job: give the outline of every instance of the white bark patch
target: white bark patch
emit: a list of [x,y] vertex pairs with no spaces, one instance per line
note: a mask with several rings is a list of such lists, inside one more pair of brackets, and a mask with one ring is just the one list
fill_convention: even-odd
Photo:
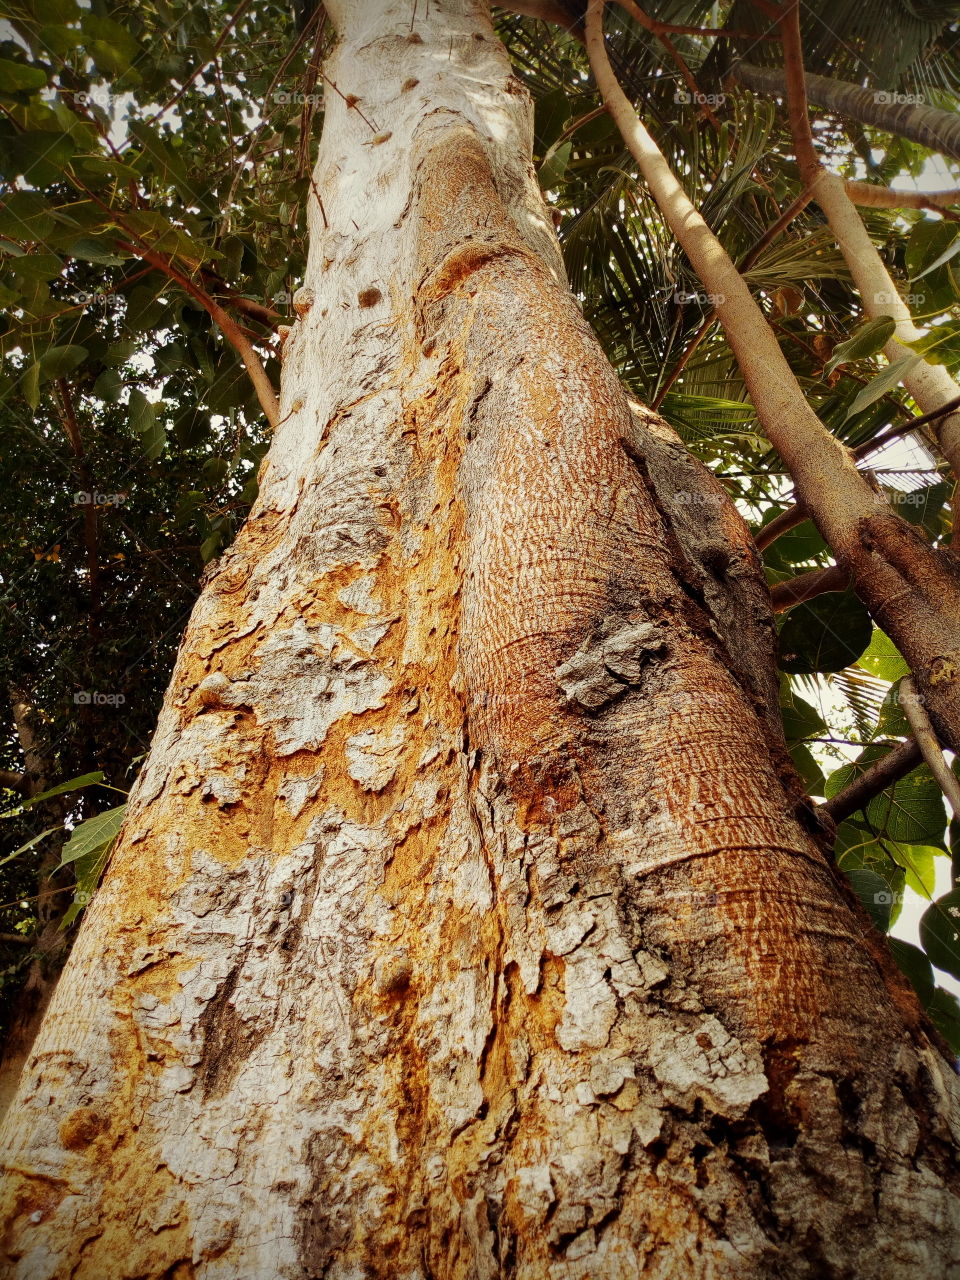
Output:
[[243,697],[252,705],[264,725],[269,725],[277,744],[278,756],[289,755],[301,750],[316,750],[322,745],[332,724],[343,717],[381,708],[392,685],[373,662],[359,655],[347,636],[345,644],[331,626],[310,628],[300,619],[291,629],[273,633],[255,654],[261,668],[244,683]]
[[689,1031],[679,1031],[674,1024],[665,1027],[653,1042],[649,1052],[649,1063],[668,1100],[689,1110],[697,1098],[702,1099],[714,1112],[731,1117],[739,1117],[745,1114],[754,1100],[766,1092],[768,1086],[758,1046],[739,1042],[711,1015],[702,1015]]
[[396,775],[403,752],[405,737],[402,727],[396,726],[386,733],[366,729],[347,740],[346,749],[349,775],[368,791],[378,792],[388,785]]
[[594,710],[617,698],[639,683],[644,665],[666,646],[662,635],[652,623],[640,622],[625,627],[619,626],[609,633],[587,642],[571,658],[556,669],[554,677],[570,703]]
[[297,818],[309,801],[315,798],[319,793],[325,771],[322,769],[306,778],[296,775],[286,775],[277,790],[277,798],[282,801],[291,817]]

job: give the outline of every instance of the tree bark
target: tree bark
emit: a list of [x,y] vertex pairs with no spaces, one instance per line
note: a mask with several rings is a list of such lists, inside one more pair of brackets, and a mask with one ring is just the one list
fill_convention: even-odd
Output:
[[960,1264],[957,1182],[949,1135],[959,1132],[956,1079],[912,997],[796,811],[800,794],[779,734],[769,600],[747,531],[721,488],[653,414],[633,414],[569,292],[531,164],[531,106],[477,0],[435,0],[412,20],[407,0],[327,0],[340,34],[318,167],[309,270],[286,353],[280,420],[252,516],[205,589],[187,631],[152,749],[103,887],[89,910],[4,1131],[8,1274],[17,1277],[242,1277],[572,1280],[579,1277],[937,1276]]

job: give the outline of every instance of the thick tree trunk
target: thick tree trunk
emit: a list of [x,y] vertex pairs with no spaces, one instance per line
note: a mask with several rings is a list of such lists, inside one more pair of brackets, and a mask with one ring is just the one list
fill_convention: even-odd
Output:
[[434,0],[411,22],[410,0],[327,0],[341,31],[320,158],[309,274],[287,350],[280,421],[255,510],[196,607],[124,833],[28,1064],[5,1133],[8,1273],[23,1280],[59,1277],[523,1278],[935,1276],[959,1266],[956,1081],[907,992],[796,813],[798,795],[777,728],[769,603],[746,530],[719,487],[653,416],[631,411],[568,291],[530,163],[530,106],[476,0]]

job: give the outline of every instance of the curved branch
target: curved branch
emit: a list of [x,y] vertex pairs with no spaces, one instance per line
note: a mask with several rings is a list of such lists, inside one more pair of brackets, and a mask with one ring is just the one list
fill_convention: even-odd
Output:
[[231,317],[201,288],[177,268],[163,255],[142,245],[120,241],[120,247],[148,261],[177,283],[207,310],[228,341],[238,353],[246,368],[264,413],[272,428],[276,428],[279,421],[279,408],[276,395],[260,359],[247,336]]

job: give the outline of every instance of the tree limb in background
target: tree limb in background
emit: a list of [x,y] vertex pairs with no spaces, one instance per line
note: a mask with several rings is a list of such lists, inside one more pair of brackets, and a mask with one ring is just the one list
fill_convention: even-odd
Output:
[[[953,159],[960,159],[960,115],[929,106],[897,103],[897,92],[866,88],[846,82],[810,74],[806,78],[808,100],[821,108],[907,139]],[[734,78],[751,90],[771,96],[786,96],[786,73],[778,68],[760,67],[739,60],[731,67]]]
[[781,612],[823,594],[844,591],[849,584],[849,574],[841,566],[835,565],[801,574],[791,579],[772,585],[770,591],[772,605],[775,612]]
[[913,732],[916,742],[930,770],[948,801],[955,817],[960,818],[960,783],[946,761],[932,725],[910,676],[905,676],[900,683],[900,703]]
[[[884,355],[892,364],[913,353],[905,345],[925,336],[914,326],[912,317],[848,193],[843,179],[824,168],[815,149],[807,105],[807,79],[804,71],[798,0],[790,0],[780,24],[785,64],[787,112],[802,182],[825,214],[859,292],[865,313],[870,317],[891,316],[897,324],[893,335],[884,347]],[[944,366],[930,364],[918,357],[913,365],[904,371],[901,381],[924,413],[942,410],[960,394],[960,386]],[[936,419],[936,443],[955,474],[960,479],[960,413],[948,413]]]
[[203,306],[220,328],[228,342],[234,347],[244,364],[252,382],[262,409],[272,428],[277,427],[279,420],[279,409],[277,397],[261,361],[248,337],[230,316],[203,289],[177,268],[169,258],[141,244],[120,242],[120,247],[150,263],[177,283]]
[[854,203],[862,207],[883,208],[918,208],[937,212],[950,221],[960,220],[960,216],[952,210],[960,204],[960,189],[937,192],[917,192],[899,191],[880,185],[860,181],[846,180],[844,184],[847,194]]
[[922,753],[914,738],[908,738],[870,766],[835,796],[818,806],[818,812],[829,816],[837,826],[853,814],[864,808],[868,802],[888,787],[908,774],[922,762]]
[[850,451],[823,426],[807,401],[762,312],[723,246],[697,211],[620,86],[607,55],[602,25],[604,0],[588,0],[585,41],[597,85],[659,208],[707,290],[715,295],[714,303],[766,436],[780,454],[795,483],[797,494],[840,564],[848,570],[857,591],[874,618],[890,636],[920,680],[939,727],[948,743],[960,745],[960,682],[938,680],[946,635],[952,648],[960,652],[960,616],[941,595],[925,596],[921,584],[953,569],[930,544],[909,544],[913,563],[906,575],[864,544],[865,535],[880,511],[888,521],[899,522],[886,499],[858,470]]

